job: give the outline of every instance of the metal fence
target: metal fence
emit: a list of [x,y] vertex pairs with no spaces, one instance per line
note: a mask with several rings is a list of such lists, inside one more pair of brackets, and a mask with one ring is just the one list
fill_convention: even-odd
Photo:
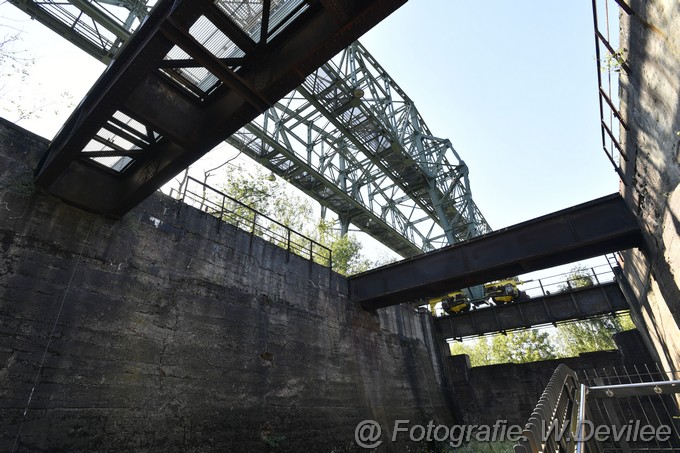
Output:
[[545,277],[529,280],[519,285],[519,288],[523,291],[531,298],[546,296],[583,287],[597,285],[614,281],[616,279],[615,270],[618,265],[615,255],[605,255],[607,262],[596,266],[586,267],[580,269]]
[[189,205],[201,210],[243,230],[268,241],[295,254],[327,267],[332,267],[332,254],[331,249],[308,237],[295,231],[283,224],[216,189],[192,177],[187,177],[186,182],[179,191],[172,189],[169,195]]
[[[680,413],[678,409],[676,394],[680,392],[680,374],[676,371],[662,371],[656,364],[650,365],[637,365],[596,369],[577,373],[586,393],[586,397],[581,403],[581,428],[583,432],[576,451],[580,453],[591,452],[680,452]],[[612,433],[597,440],[593,430],[602,425],[601,430],[608,430]]]

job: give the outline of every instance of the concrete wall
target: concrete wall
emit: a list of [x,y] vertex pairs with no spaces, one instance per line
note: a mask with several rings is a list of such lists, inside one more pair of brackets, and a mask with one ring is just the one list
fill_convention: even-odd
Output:
[[[0,133],[0,451],[11,450],[18,434],[18,450],[121,450],[220,451],[343,451],[352,448],[356,423],[368,418],[381,422],[388,433],[394,419],[451,421],[440,383],[437,354],[429,319],[406,307],[396,307],[371,315],[347,300],[347,281],[338,275],[166,197],[155,195],[118,221],[87,214],[33,188],[32,171],[47,142],[2,121]],[[403,450],[405,445],[384,444],[391,449]]]
[[[471,367],[467,354],[448,357],[448,370],[455,393],[455,400],[458,410],[457,417],[463,422],[469,424],[486,424],[493,425],[498,420],[507,420],[508,425],[523,425],[527,422],[539,399],[558,365],[565,364],[581,376],[584,371],[591,375],[604,373],[613,374],[612,370],[617,369],[625,374],[624,366],[646,364],[651,364],[652,358],[647,351],[637,330],[632,330],[614,335],[618,350],[588,353],[582,354],[578,357],[541,361],[522,364],[503,364],[475,367]],[[635,368],[628,368],[629,373]]]
[[629,160],[621,163],[625,176],[622,192],[627,202],[640,219],[647,244],[645,251],[635,250],[624,253],[623,268],[632,298],[641,302],[635,311],[637,324],[648,330],[648,343],[658,356],[658,360],[668,369],[680,369],[680,95],[680,3],[674,0],[628,1],[635,13],[632,17],[621,13],[621,46],[625,48],[630,74],[621,73],[621,112],[629,126],[629,130],[621,129],[621,141]]

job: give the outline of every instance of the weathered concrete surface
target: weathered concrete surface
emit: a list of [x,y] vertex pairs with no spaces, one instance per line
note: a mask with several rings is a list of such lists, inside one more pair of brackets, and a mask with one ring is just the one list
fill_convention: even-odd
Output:
[[[429,319],[406,307],[394,307],[374,315],[347,301],[346,279],[323,268],[163,196],[155,195],[117,222],[86,213],[33,189],[31,173],[46,142],[4,122],[0,123],[0,451],[10,450],[17,438],[20,451],[60,450],[249,451],[352,451],[355,425],[366,418],[380,421],[388,435],[395,419],[451,421],[438,378],[439,368]],[[403,450],[407,446],[385,442],[386,449]]]
[[630,130],[621,129],[621,141],[629,161],[622,163],[626,185],[622,185],[622,193],[631,208],[639,217],[647,244],[648,252],[629,251],[624,254],[623,270],[634,295],[641,304],[635,311],[637,325],[644,325],[648,331],[648,344],[658,353],[658,358],[667,369],[680,369],[680,201],[680,25],[680,3],[672,0],[634,0],[628,2],[636,14],[632,16],[621,13],[621,45],[625,48],[631,74],[621,73],[621,112]]
[[616,350],[586,354],[577,358],[541,361],[523,364],[503,364],[475,367],[469,367],[466,355],[450,357],[454,367],[458,369],[457,378],[454,383],[460,415],[466,424],[486,424],[493,425],[498,419],[507,420],[507,424],[524,426],[529,418],[552,375],[559,364],[563,363],[573,369],[591,369],[601,366],[611,367],[620,365],[619,355]]
[[524,425],[529,418],[557,366],[563,363],[580,375],[586,371],[591,375],[606,373],[613,374],[614,367],[652,363],[652,359],[646,349],[638,332],[634,330],[616,334],[615,339],[618,349],[582,354],[578,357],[550,360],[521,364],[503,364],[475,367],[471,367],[467,354],[448,357],[448,366],[451,380],[456,392],[456,400],[459,411],[458,417],[466,424],[486,424],[493,425],[498,420],[507,420],[508,425]]

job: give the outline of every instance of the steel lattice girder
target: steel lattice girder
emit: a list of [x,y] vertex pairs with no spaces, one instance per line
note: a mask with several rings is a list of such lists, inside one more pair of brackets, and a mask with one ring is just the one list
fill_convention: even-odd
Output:
[[465,240],[492,231],[471,197],[467,168],[448,140],[433,136],[412,102],[362,45],[356,42],[307,77],[304,83],[226,141],[305,192],[345,219],[404,256],[409,256]]
[[122,215],[178,173],[271,106],[303,81],[306,76],[402,4],[406,0],[270,0],[256,1],[162,0],[138,30],[132,36],[53,140],[36,173],[36,183],[68,201],[86,209],[114,216]]

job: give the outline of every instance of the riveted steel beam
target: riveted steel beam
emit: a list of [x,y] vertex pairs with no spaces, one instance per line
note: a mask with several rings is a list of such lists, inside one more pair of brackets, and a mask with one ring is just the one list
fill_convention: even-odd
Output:
[[642,245],[642,237],[637,220],[618,193],[541,217],[451,246],[370,271],[350,278],[350,297],[370,310],[406,302],[411,302],[507,277],[547,268]]

